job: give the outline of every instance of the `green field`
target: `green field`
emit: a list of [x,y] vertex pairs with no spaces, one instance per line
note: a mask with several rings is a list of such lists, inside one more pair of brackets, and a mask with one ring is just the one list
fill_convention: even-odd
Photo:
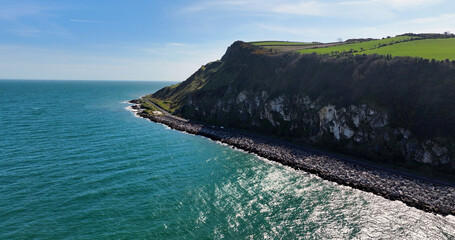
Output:
[[322,54],[337,55],[341,53],[366,54],[377,54],[381,55],[419,57],[427,59],[444,60],[448,59],[451,60],[455,60],[455,38],[425,39],[419,39],[418,37],[402,36],[385,39],[356,43],[325,47],[302,49],[296,51],[303,54],[309,54],[313,53]]
[[447,39],[432,39],[418,40],[409,42],[405,42],[388,46],[383,47],[376,49],[369,50],[359,53],[362,54],[378,54],[383,55],[402,56],[419,57],[427,59],[443,60],[447,59],[451,60],[455,60],[455,38],[449,38]]
[[387,44],[395,43],[407,40],[413,39],[413,37],[407,36],[399,36],[397,37],[389,38],[377,40],[368,41],[364,42],[348,44],[344,44],[335,46],[316,48],[298,50],[299,53],[310,53],[327,54],[331,54],[354,51],[366,51],[371,49],[375,49],[382,45]]
[[319,44],[317,43],[296,42],[280,41],[279,41],[262,41],[258,42],[252,42],[250,43],[256,46],[299,46],[304,45],[304,46],[316,44]]

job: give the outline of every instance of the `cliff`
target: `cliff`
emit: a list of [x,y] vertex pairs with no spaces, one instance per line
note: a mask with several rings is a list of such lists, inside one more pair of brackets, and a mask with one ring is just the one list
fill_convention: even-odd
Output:
[[249,130],[286,139],[295,142],[312,145],[324,149],[378,162],[410,168],[421,168],[430,169],[436,174],[443,172],[451,174],[455,173],[455,63],[414,58],[402,57],[393,58],[374,55],[350,55],[333,57],[313,54],[279,53],[238,41],[231,45],[221,60],[209,63],[202,67],[185,81],[177,85],[164,88],[146,97],[175,114],[192,120]]

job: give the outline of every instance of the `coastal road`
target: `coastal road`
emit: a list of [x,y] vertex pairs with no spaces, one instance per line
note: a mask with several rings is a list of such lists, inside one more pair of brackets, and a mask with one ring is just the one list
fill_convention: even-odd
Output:
[[169,117],[175,119],[179,121],[188,122],[188,120],[177,116],[173,115],[162,108],[153,102],[145,98],[143,98],[141,99],[152,105],[165,115],[167,117]]

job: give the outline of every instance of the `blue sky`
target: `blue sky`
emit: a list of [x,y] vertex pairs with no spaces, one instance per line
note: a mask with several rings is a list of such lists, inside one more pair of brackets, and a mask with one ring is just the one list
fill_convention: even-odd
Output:
[[203,64],[220,58],[230,44],[235,41],[275,40],[316,41],[330,42],[340,38],[344,39],[362,37],[386,37],[408,32],[455,32],[455,1],[451,0],[247,0],[229,0],[225,1],[209,0],[184,1],[138,0],[121,1],[113,0],[58,0],[53,1],[39,0],[26,1],[16,0],[0,0],[0,79],[70,79],[93,80],[162,80],[183,81]]

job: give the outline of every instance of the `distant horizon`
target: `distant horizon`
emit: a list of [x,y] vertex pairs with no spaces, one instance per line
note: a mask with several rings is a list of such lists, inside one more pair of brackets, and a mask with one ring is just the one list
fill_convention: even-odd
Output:
[[119,80],[105,79],[22,79],[4,78],[0,78],[0,81],[112,81],[119,82],[123,81],[128,82],[176,82],[176,83],[185,81],[187,79],[183,80],[125,80],[117,79]]
[[344,40],[352,38],[379,38],[406,33],[432,33],[455,32],[455,2],[446,0],[285,0],[277,2],[270,0],[220,1],[197,0],[190,2],[180,0],[172,1],[157,1],[137,0],[134,4],[118,0],[82,1],[61,1],[57,2],[49,0],[32,1],[20,0],[0,0],[0,79],[47,79],[64,80],[69,79],[98,80],[113,79],[139,81],[152,81],[149,79],[162,79],[162,81],[183,81],[203,65],[220,58],[228,46],[238,39],[246,42],[271,40],[307,42],[333,42],[340,38]]

